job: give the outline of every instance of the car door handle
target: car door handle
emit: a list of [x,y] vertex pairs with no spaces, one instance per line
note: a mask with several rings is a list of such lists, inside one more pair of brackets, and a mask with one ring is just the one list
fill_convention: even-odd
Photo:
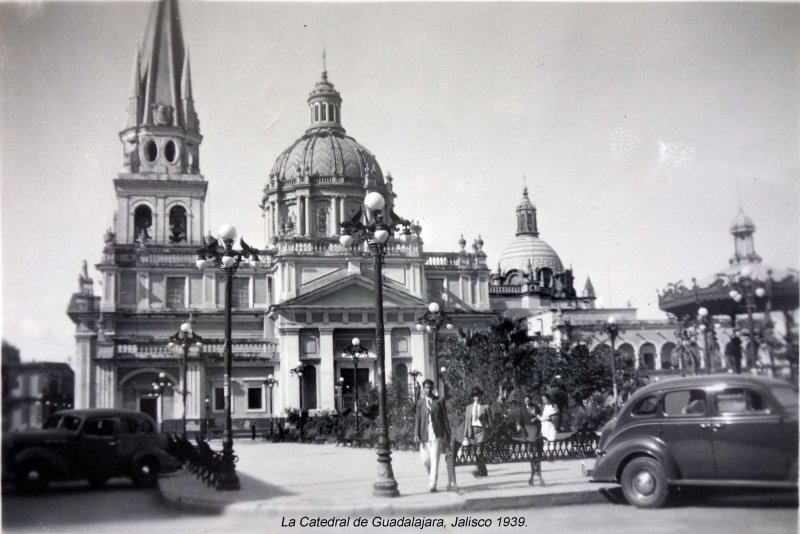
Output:
[[702,423],[699,425],[701,429],[702,428],[707,429],[705,428],[710,428],[710,425],[707,423]]
[[107,443],[108,446],[116,446],[117,444],[117,442],[116,441],[112,441]]

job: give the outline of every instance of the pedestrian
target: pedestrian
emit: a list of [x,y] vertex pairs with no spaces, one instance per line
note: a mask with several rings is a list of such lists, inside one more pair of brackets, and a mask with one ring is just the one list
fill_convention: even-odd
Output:
[[[481,445],[485,440],[487,435],[493,424],[491,411],[488,405],[482,402],[483,392],[480,387],[474,386],[471,391],[473,402],[467,406],[465,413],[464,434],[463,445],[476,446]],[[488,475],[486,466],[480,453],[477,458],[476,470],[472,474],[477,477],[484,477]]]
[[525,421],[524,427],[526,435],[525,440],[531,443],[535,443],[541,434],[541,422],[538,417],[541,413],[541,408],[533,402],[532,396],[528,394],[524,396],[524,405],[523,414]]
[[554,441],[556,438],[556,429],[554,421],[558,413],[558,408],[552,403],[552,397],[548,394],[543,394],[542,399],[542,412],[538,419],[541,423],[541,433],[543,437],[549,441]]
[[742,357],[743,353],[741,340],[737,334],[738,333],[735,329],[732,338],[726,345],[725,350],[725,355],[729,369],[733,369],[736,374],[740,374],[741,372]]
[[430,492],[436,492],[440,454],[443,447],[450,442],[451,433],[446,409],[445,402],[434,395],[434,382],[427,378],[423,383],[424,397],[420,398],[416,405],[415,420],[415,431],[414,435],[415,443],[419,443],[420,453],[423,465],[429,474],[429,486]]

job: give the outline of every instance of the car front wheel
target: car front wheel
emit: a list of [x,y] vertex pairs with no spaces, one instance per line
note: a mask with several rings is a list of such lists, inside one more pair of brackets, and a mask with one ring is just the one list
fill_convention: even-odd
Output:
[[666,500],[668,493],[667,479],[663,468],[657,460],[647,457],[639,457],[630,461],[623,471],[621,479],[622,490],[629,503],[640,508],[656,508],[661,506]]
[[158,463],[152,458],[147,457],[140,460],[134,465],[134,469],[132,477],[134,484],[140,487],[151,487],[156,484],[158,476]]
[[36,493],[44,491],[50,480],[50,469],[46,462],[42,460],[32,460],[26,462],[19,466],[15,473],[15,484],[19,492],[28,493]]

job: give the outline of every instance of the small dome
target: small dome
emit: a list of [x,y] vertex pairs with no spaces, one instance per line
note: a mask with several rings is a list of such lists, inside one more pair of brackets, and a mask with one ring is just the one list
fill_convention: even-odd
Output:
[[552,247],[539,237],[528,234],[519,234],[503,253],[499,262],[499,268],[504,273],[512,269],[527,270],[529,263],[536,269],[547,267],[551,268],[555,274],[563,271],[563,265],[559,257]]
[[328,79],[327,72],[323,71],[321,79],[310,93],[307,100],[310,112],[310,126],[302,137],[281,153],[276,160],[270,173],[270,180],[290,181],[306,176],[315,179],[335,178],[336,183],[350,183],[365,186],[385,186],[384,177],[376,158],[369,150],[347,134],[341,123],[341,96]]
[[755,231],[755,226],[751,218],[745,214],[742,208],[740,208],[739,212],[736,216],[732,222],[730,230],[731,234],[746,233],[751,233]]

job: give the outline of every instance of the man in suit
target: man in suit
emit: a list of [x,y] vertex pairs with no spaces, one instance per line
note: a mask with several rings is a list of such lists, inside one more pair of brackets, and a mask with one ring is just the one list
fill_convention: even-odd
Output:
[[[474,401],[467,406],[465,414],[464,433],[464,445],[476,446],[483,443],[487,433],[492,426],[492,419],[491,412],[488,405],[484,404],[481,400],[483,395],[481,388],[476,386],[470,391]],[[484,464],[478,455],[477,468],[472,474],[477,477],[483,477],[488,475],[485,463]]]
[[422,462],[429,474],[429,487],[431,492],[436,492],[440,454],[445,444],[449,444],[451,433],[446,410],[445,402],[434,395],[434,382],[427,378],[423,383],[424,396],[416,403],[414,442],[419,443]]

